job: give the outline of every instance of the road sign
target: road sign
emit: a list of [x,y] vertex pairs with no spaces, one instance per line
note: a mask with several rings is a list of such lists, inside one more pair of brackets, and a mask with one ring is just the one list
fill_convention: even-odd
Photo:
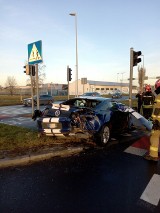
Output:
[[43,62],[42,55],[42,41],[40,40],[41,41],[37,41],[33,43],[29,44],[28,45],[28,64],[37,64]]

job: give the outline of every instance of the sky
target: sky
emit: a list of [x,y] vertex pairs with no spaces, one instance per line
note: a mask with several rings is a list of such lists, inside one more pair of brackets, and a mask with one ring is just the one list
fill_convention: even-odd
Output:
[[[7,78],[13,76],[16,80],[18,86],[25,86],[28,78],[24,72],[23,67],[28,60],[28,44],[41,40],[42,42],[42,49],[43,63],[41,64],[46,66],[45,70],[46,76],[44,83],[67,83],[67,65],[72,69],[72,80],[74,81],[76,77],[76,34],[75,25],[76,21],[75,16],[70,16],[69,13],[76,13],[77,17],[77,42],[78,64],[78,79],[87,78],[87,80],[91,80],[117,82],[121,81],[126,82],[130,75],[130,47],[137,51],[141,51],[143,55],[142,60],[139,66],[144,66],[146,70],[146,74],[150,79],[145,83],[152,83],[156,81],[153,78],[160,75],[160,11],[159,13],[160,4],[159,0],[102,0],[47,0],[43,1],[37,0],[0,0],[0,85],[5,86]],[[138,67],[133,68],[133,77],[138,78]]]

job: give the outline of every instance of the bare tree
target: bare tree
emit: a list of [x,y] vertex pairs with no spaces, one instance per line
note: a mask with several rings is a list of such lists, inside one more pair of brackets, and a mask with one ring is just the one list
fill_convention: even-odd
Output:
[[15,88],[16,84],[17,86],[16,78],[15,80],[14,76],[8,76],[5,84],[7,90],[9,91],[10,95],[13,95]]
[[143,92],[144,83],[145,77],[146,69],[141,67],[141,69],[138,65],[138,80],[140,91]]

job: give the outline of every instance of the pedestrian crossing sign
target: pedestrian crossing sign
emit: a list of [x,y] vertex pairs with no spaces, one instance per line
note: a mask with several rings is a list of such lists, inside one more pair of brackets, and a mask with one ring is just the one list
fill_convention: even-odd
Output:
[[40,40],[41,41],[37,41],[33,43],[29,44],[28,45],[28,64],[37,64],[43,62],[42,55],[42,41]]

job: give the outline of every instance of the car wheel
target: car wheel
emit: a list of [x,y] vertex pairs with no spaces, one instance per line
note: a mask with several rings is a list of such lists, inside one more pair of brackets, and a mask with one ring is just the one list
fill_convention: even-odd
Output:
[[34,105],[37,106],[37,102],[35,101],[34,100]]
[[103,126],[100,132],[99,141],[100,145],[102,146],[106,146],[108,143],[110,139],[110,128],[108,124],[107,124]]

